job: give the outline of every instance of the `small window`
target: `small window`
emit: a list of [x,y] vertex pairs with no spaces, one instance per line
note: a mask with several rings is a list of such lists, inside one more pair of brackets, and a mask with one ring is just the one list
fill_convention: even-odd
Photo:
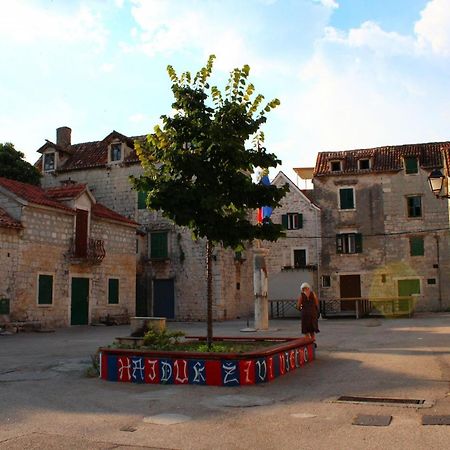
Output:
[[303,227],[303,215],[299,213],[290,213],[282,215],[282,224],[284,229],[291,230],[299,229]]
[[150,259],[164,259],[168,257],[168,232],[152,232],[150,240]]
[[304,249],[296,249],[293,251],[294,261],[294,267],[297,268],[304,268],[306,265],[306,250]]
[[53,302],[53,275],[44,275],[40,274],[38,280],[38,305],[51,305]]
[[339,190],[339,207],[342,211],[343,210],[355,209],[354,192],[354,188],[342,188],[340,189]]
[[416,157],[406,157],[404,160],[406,174],[417,174],[418,172],[418,161]]
[[419,196],[409,196],[411,197],[407,197],[407,201],[408,217],[420,217],[422,216],[422,212],[421,197]]
[[435,285],[436,283],[436,279],[434,278],[429,278],[431,279],[427,279],[427,284],[430,285]]
[[362,170],[366,170],[370,169],[370,159],[361,159],[358,161],[359,169]]
[[342,166],[341,161],[332,161],[331,160],[330,165],[331,172],[339,172],[343,169],[341,168]]
[[119,161],[122,159],[122,147],[121,143],[112,143],[110,147],[110,162]]
[[327,275],[322,275],[321,279],[321,283],[323,288],[327,288],[331,287],[331,276]]
[[55,169],[55,153],[53,152],[51,153],[46,153],[43,155],[44,159],[44,170],[45,172],[54,171]]
[[148,193],[144,191],[139,191],[138,194],[138,209],[146,209],[147,207],[146,202]]
[[108,283],[108,304],[118,304],[119,302],[119,279],[113,278],[109,278]]
[[423,256],[424,254],[424,241],[423,237],[412,237],[409,239],[410,247],[410,255],[413,256]]
[[358,233],[345,233],[336,235],[336,250],[338,254],[347,254],[362,253],[362,234]]

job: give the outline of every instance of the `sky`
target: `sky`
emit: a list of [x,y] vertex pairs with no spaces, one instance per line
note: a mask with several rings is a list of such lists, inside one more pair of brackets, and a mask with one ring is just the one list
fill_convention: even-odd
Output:
[[72,129],[72,143],[101,140],[114,130],[129,136],[151,133],[162,114],[170,114],[172,99],[166,68],[169,63],[179,73],[187,70],[194,73],[205,64],[210,54],[216,54],[212,83],[223,89],[231,69],[248,64],[251,68],[250,79],[267,100],[278,98],[282,104],[270,113],[263,128],[268,151],[275,153],[283,163],[270,176],[281,170],[295,182],[294,167],[313,167],[319,151],[336,151],[402,144],[450,140],[450,0],[52,0],[17,0],[0,2],[0,143],[11,142],[33,163],[39,158],[36,152],[47,140],[56,141],[56,127],[67,126]]

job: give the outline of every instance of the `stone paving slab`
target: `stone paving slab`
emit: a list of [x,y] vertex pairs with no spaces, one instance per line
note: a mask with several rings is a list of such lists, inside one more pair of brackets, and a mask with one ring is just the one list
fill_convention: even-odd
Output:
[[425,415],[423,416],[422,417],[422,425],[450,425],[450,415]]
[[392,419],[392,415],[372,415],[358,414],[354,419],[352,423],[353,425],[366,426],[389,426]]

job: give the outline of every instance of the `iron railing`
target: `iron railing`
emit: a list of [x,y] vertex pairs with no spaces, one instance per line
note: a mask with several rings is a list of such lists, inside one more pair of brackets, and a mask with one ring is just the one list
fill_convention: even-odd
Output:
[[87,244],[86,251],[80,251],[80,249],[76,247],[74,239],[71,239],[69,252],[68,254],[69,258],[72,263],[85,264],[100,264],[103,260],[106,254],[104,245],[104,241],[100,239],[95,239],[89,238]]

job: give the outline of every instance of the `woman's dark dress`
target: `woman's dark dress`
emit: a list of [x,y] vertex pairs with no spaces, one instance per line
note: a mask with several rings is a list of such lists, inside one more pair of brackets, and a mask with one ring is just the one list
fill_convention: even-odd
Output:
[[319,333],[320,331],[318,327],[318,312],[317,307],[314,300],[314,295],[312,290],[308,298],[305,293],[301,292],[301,307],[302,305],[301,322],[302,332],[303,334],[314,333]]

